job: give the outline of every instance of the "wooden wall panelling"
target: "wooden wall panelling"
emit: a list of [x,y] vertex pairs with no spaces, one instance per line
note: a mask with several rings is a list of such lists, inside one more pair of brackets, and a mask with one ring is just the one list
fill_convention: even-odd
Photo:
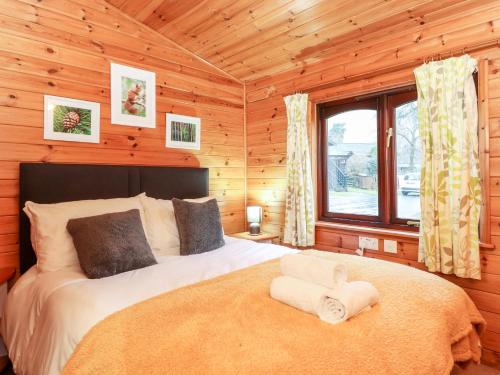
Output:
[[[154,42],[158,45],[170,50],[169,55],[184,59],[188,63],[184,64],[187,67],[195,65],[199,66],[201,70],[210,71],[228,78],[232,81],[238,80],[226,72],[208,62],[197,55],[193,54],[173,40],[167,38],[147,27],[103,0],[95,0],[91,2],[84,0],[72,0],[61,3],[60,0],[47,0],[43,2],[35,0],[19,0],[28,5],[26,14],[38,16],[38,8],[51,10],[56,9],[65,16],[90,22],[84,26],[94,31],[93,26],[102,26],[110,30],[114,31],[118,30],[138,40],[148,44],[142,46],[150,53],[152,48],[149,42]],[[61,22],[68,23],[67,18]],[[106,22],[113,18],[114,22]],[[119,22],[122,18],[125,22]],[[160,56],[164,60],[165,56]]]
[[[45,34],[43,37],[64,40],[91,52],[99,52],[105,50],[122,50],[122,53],[146,53],[143,58],[157,57],[163,61],[163,65],[170,63],[176,63],[188,70],[192,68],[199,69],[199,75],[203,72],[218,72],[206,64],[176,48],[169,41],[159,37],[141,25],[123,20],[123,15],[117,16],[109,15],[110,19],[114,19],[113,23],[103,21],[111,10],[98,1],[79,4],[76,0],[62,4],[50,4],[46,2],[23,2],[3,0],[1,24],[8,24],[9,29],[23,34],[23,21],[30,22],[27,27],[38,34]],[[97,8],[99,3],[101,10],[91,9],[92,5]],[[126,45],[128,49],[120,48]]]
[[489,198],[482,201],[482,207],[480,215],[480,237],[482,241],[491,243],[491,225],[490,218],[492,214],[492,205],[496,211],[497,203],[490,194],[490,142],[489,119],[489,102],[490,98],[489,91],[489,64],[488,59],[481,59],[478,65],[478,91],[479,139],[479,158],[481,173],[482,196]]
[[[221,214],[226,233],[238,232],[244,229],[245,155],[240,151],[244,148],[243,109],[243,85],[183,50],[167,39],[125,16],[104,1],[50,0],[41,2],[26,0],[3,0],[0,11],[0,265],[18,265],[18,162],[48,162],[195,166],[210,167],[210,194],[217,198],[221,207]],[[157,75],[157,127],[153,129],[113,125],[110,120],[109,61],[154,71]],[[57,95],[101,103],[101,140],[99,144],[63,142],[43,139],[43,94]],[[202,118],[201,151],[165,149],[165,116],[167,112],[198,116]]]
[[[313,104],[386,89],[399,87],[414,83],[413,69],[421,63],[423,58],[434,56],[446,57],[470,51],[471,55],[480,61],[481,136],[489,132],[490,139],[482,161],[489,173],[485,178],[485,193],[490,205],[490,213],[483,213],[483,222],[490,223],[491,241],[495,249],[481,249],[482,281],[460,279],[454,276],[442,275],[465,289],[488,320],[488,327],[483,339],[486,359],[490,362],[498,361],[500,350],[500,335],[497,331],[500,323],[500,312],[497,307],[500,296],[500,149],[500,51],[497,44],[498,33],[495,26],[500,16],[500,5],[488,1],[475,10],[462,4],[460,17],[424,17],[425,21],[414,33],[394,28],[394,33],[367,35],[358,46],[352,41],[347,40],[331,50],[331,54],[320,62],[255,80],[246,83],[248,155],[247,167],[248,172],[249,201],[263,205],[265,212],[278,213],[265,216],[263,226],[264,230],[283,230],[284,200],[275,199],[277,191],[284,191],[286,183],[284,158],[286,151],[286,118],[283,96],[296,91],[309,92],[309,97]],[[317,248],[325,250],[352,253],[357,246],[358,236],[362,234],[379,238],[381,251],[367,251],[366,256],[393,261],[425,270],[425,265],[417,262],[417,240],[412,238],[342,230],[335,228],[316,227]],[[382,246],[384,237],[398,240],[398,254],[383,253]],[[438,10],[436,14],[444,14]]]

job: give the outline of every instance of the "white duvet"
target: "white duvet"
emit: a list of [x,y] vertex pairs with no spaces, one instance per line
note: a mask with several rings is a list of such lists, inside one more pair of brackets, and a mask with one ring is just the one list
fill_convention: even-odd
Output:
[[77,345],[90,328],[110,314],[131,305],[168,291],[263,262],[296,251],[285,247],[225,237],[226,245],[219,249],[202,254],[187,256],[166,256],[158,258],[158,264],[153,266],[101,279],[88,280],[79,269],[66,269],[53,272],[39,273],[34,266],[20,278],[10,292],[7,298],[1,330],[17,375],[56,375],[61,371]]

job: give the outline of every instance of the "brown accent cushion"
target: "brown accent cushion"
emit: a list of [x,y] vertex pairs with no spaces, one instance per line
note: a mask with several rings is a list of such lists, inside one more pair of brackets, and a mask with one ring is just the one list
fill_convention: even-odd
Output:
[[178,229],[180,241],[180,255],[186,255],[197,254],[213,250],[221,247],[225,245],[219,209],[216,199],[212,199],[202,203],[189,202],[174,198],[172,201]]
[[106,277],[132,270],[146,267],[157,263],[145,235],[138,208],[123,212],[111,213],[88,217],[68,220],[67,229],[71,235],[76,249],[81,268],[88,277],[93,279]]

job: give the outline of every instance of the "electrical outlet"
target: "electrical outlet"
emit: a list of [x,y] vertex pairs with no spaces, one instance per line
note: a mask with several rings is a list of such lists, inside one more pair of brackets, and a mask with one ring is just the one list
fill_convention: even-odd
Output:
[[361,249],[378,250],[378,240],[377,238],[373,238],[360,236],[359,239],[359,246]]
[[391,240],[385,240],[384,238],[384,252],[397,254],[397,241]]

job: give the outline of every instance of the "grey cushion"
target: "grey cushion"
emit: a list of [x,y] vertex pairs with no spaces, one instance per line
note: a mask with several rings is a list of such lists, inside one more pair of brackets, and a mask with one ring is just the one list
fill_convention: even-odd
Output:
[[157,263],[145,235],[138,208],[127,211],[68,220],[67,229],[71,235],[76,249],[81,268],[87,276],[92,279],[107,277],[124,272],[149,266]]
[[179,233],[180,241],[180,254],[185,255],[198,254],[222,247],[225,243],[224,241],[221,220],[217,201],[214,199],[201,203],[188,202],[174,198],[172,201]]

